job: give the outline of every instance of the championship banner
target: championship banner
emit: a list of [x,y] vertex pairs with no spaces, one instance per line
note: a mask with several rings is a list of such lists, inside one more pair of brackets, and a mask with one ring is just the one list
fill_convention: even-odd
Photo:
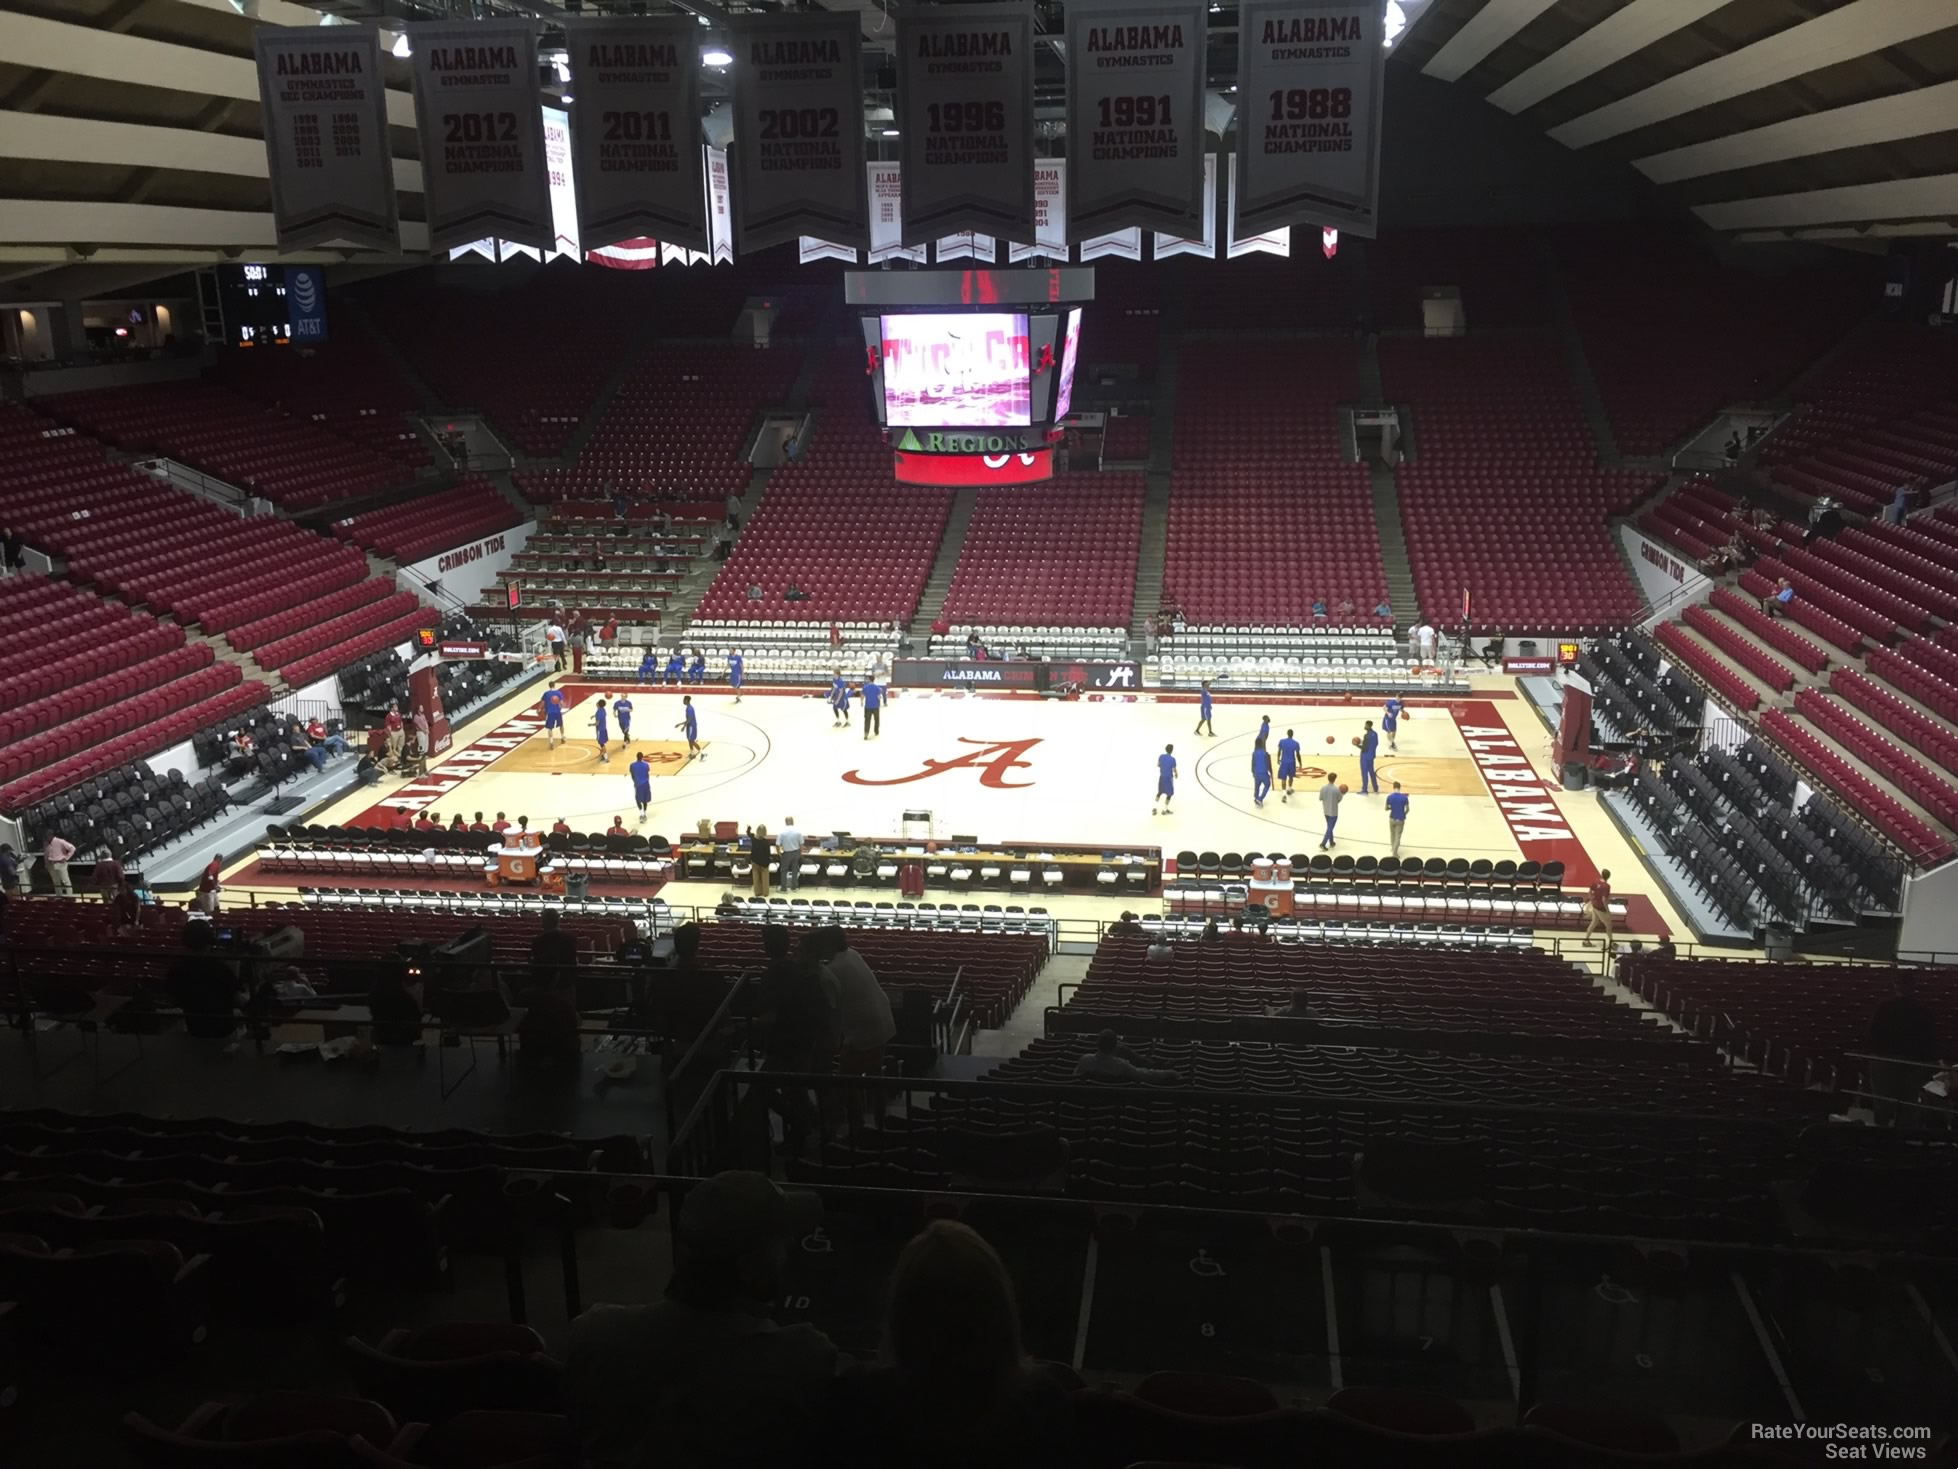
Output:
[[1066,165],[1064,159],[1043,159],[1036,162],[1034,170],[1035,222],[1034,243],[1030,245],[1010,244],[1008,251],[1010,263],[1018,264],[1034,258],[1044,258],[1062,263],[1068,263],[1069,252],[1066,222]]
[[734,257],[728,156],[724,148],[707,147],[704,152],[709,208],[709,264],[731,263]]
[[826,259],[838,259],[853,264],[858,263],[859,253],[855,248],[838,244],[810,236],[799,236],[798,263],[807,264]]
[[1204,227],[1200,239],[1155,232],[1153,238],[1153,254],[1155,259],[1160,260],[1179,255],[1193,255],[1213,259],[1217,257],[1217,154],[1207,153],[1204,163],[1203,215]]
[[922,265],[927,262],[927,249],[925,245],[906,246],[901,243],[903,234],[903,197],[901,164],[894,162],[871,162],[865,166],[870,204],[868,263],[876,264],[889,260],[902,260]]
[[634,237],[649,237],[704,253],[709,247],[702,179],[699,86],[699,27],[690,15],[566,20],[577,202],[581,238],[589,245],[606,246]]
[[1239,12],[1239,97],[1236,138],[1240,188],[1233,210],[1234,230],[1247,237],[1295,223],[1331,226],[1369,237],[1376,233],[1384,48],[1384,12],[1380,0],[1243,0]]
[[399,221],[377,32],[370,26],[295,29],[260,25],[254,32],[263,126],[277,242],[282,251],[309,249],[331,243],[398,253]]
[[1030,244],[1034,238],[1033,128],[1034,28],[1031,0],[1004,3],[903,6],[897,13],[897,115],[900,120],[900,153],[908,195],[905,209],[906,245],[967,231]]
[[1206,0],[1070,0],[1065,14],[1070,84],[1067,101],[1069,238],[1076,240],[1137,226],[1183,236],[1199,236],[1205,129]]
[[996,263],[996,243],[991,237],[967,231],[963,231],[937,239],[934,244],[934,259],[941,263],[956,259],[973,259],[989,264]]
[[1100,258],[1109,257],[1138,261],[1142,258],[1142,231],[1138,228],[1129,228],[1082,240],[1080,244],[1080,260],[1084,263]]
[[555,246],[538,86],[535,20],[525,19],[418,23],[408,25],[431,251],[469,245],[486,235],[543,252]]
[[1255,235],[1240,238],[1237,225],[1237,210],[1239,194],[1237,155],[1231,154],[1227,161],[1229,185],[1229,206],[1226,211],[1226,225],[1227,233],[1226,258],[1233,259],[1252,253],[1268,253],[1285,257],[1290,255],[1290,226],[1283,226]]
[[732,16],[735,241],[743,255],[808,233],[849,247],[867,245],[860,32],[857,12],[836,13],[757,13]]

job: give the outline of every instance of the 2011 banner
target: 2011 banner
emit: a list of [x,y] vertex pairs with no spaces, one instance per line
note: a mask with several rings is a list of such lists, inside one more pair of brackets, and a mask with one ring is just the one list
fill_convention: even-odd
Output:
[[734,103],[733,184],[736,248],[743,254],[808,235],[858,248],[868,245],[865,157],[860,66],[861,38],[856,12],[743,14],[732,17]]
[[1068,100],[1068,238],[1083,241],[1135,226],[1189,238],[1202,235],[1207,7],[1205,0],[1069,0],[1066,17],[1070,86]]
[[1242,0],[1239,10],[1240,53],[1237,128],[1238,186],[1233,223],[1238,236],[1258,235],[1294,223],[1329,226],[1371,237],[1376,233],[1383,68],[1383,7],[1379,0]]
[[572,92],[571,117],[580,236],[587,249],[647,236],[703,253],[710,243],[703,183],[699,90],[699,28],[690,15],[566,21]]
[[293,28],[262,26],[254,34],[264,134],[278,246],[289,251],[334,244],[392,252],[400,250],[398,209],[377,32],[373,27]]
[[1034,238],[1033,52],[1034,26],[1030,0],[1004,3],[903,7],[897,14],[898,114],[904,183],[904,244],[911,245],[966,231],[1031,245]]
[[545,252],[556,247],[538,86],[535,21],[525,19],[420,23],[408,25],[431,251],[440,251],[492,237]]

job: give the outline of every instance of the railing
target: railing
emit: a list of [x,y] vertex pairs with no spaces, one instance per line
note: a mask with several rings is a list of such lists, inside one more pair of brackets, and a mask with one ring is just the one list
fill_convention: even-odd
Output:
[[396,573],[398,577],[411,583],[418,595],[440,607],[446,613],[464,612],[470,604],[463,598],[439,585],[439,578],[431,578],[406,565],[399,565]]

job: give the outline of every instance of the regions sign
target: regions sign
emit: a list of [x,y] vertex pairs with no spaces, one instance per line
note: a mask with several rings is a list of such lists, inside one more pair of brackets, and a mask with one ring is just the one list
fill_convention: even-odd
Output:
[[975,431],[910,429],[906,428],[893,441],[894,450],[916,454],[985,455],[1020,453],[1043,447],[1046,431],[1038,428]]

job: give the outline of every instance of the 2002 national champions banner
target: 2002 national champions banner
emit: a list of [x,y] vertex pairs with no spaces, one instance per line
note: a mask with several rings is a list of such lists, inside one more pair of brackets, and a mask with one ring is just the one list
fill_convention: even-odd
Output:
[[566,21],[566,32],[572,90],[571,108],[574,169],[581,242],[589,250],[644,236],[701,253],[709,249],[699,102],[699,28],[690,15]]
[[302,250],[332,243],[393,253],[399,250],[399,222],[378,35],[373,27],[291,28],[265,26],[256,29],[254,41],[277,242],[281,250]]
[[907,246],[968,230],[1030,245],[1034,239],[1033,63],[1034,30],[1031,0],[1010,3],[904,7],[897,16],[898,111],[904,186],[903,230]]
[[530,16],[513,19],[410,24],[413,75],[431,251],[437,252],[492,237],[546,252],[555,248],[537,70],[536,22]]
[[1067,102],[1069,239],[1084,240],[1135,226],[1186,237],[1201,236],[1204,156],[1207,0],[1069,0],[1066,16],[1070,89]]
[[851,248],[868,245],[865,158],[860,63],[861,41],[857,11],[837,13],[747,14],[732,16],[734,117],[732,198],[737,249],[743,254],[809,234]]
[[1239,10],[1240,41],[1237,146],[1238,167],[1235,226],[1237,235],[1254,235],[1297,222],[1328,226],[1371,237],[1376,231],[1383,66],[1383,6],[1379,0],[1242,0]]

